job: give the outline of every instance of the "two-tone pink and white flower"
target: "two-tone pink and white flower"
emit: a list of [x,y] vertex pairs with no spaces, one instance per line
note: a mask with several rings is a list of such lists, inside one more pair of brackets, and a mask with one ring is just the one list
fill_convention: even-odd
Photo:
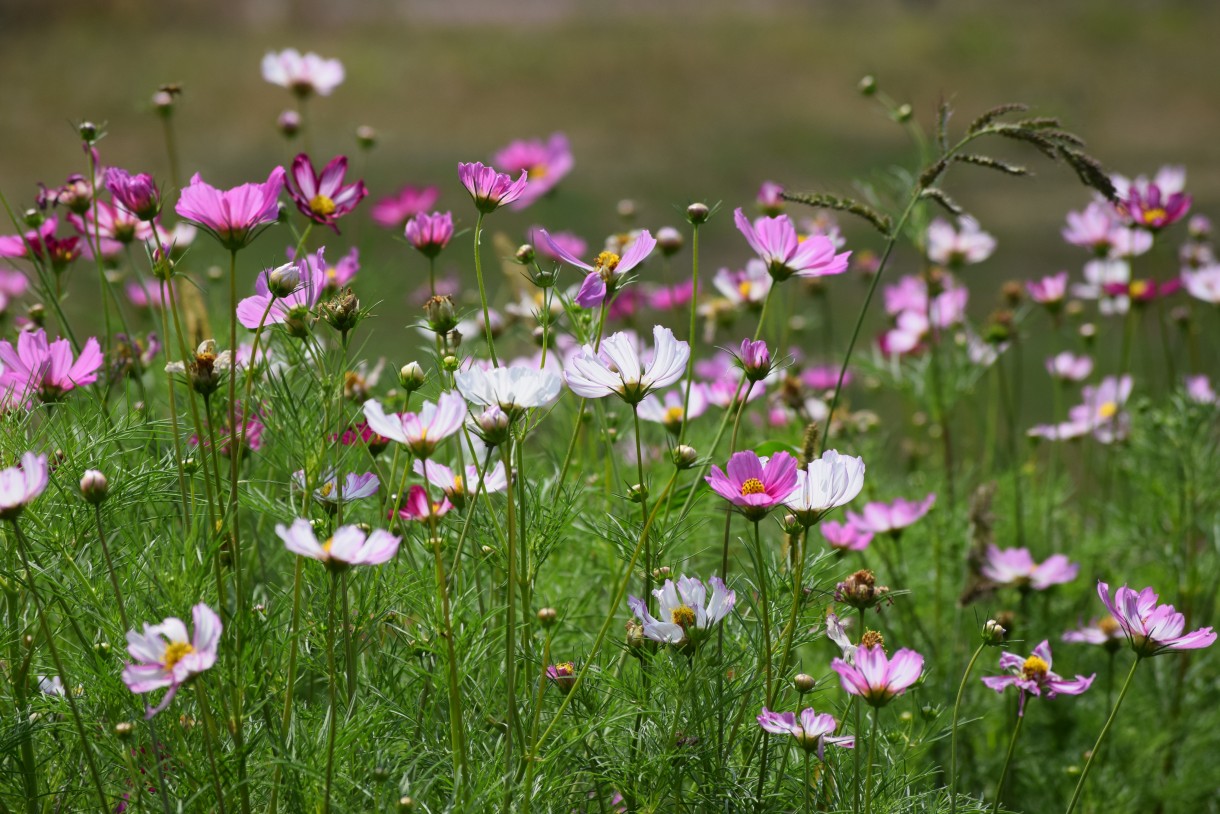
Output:
[[189,633],[183,621],[172,616],[156,625],[144,624],[142,633],[132,630],[127,633],[128,652],[133,660],[125,666],[122,672],[122,679],[132,693],[142,694],[168,686],[169,690],[158,705],[146,711],[145,718],[149,719],[167,707],[182,685],[213,666],[217,659],[219,642],[223,627],[219,615],[203,602],[192,607],[194,634]]
[[674,645],[695,644],[731,612],[735,602],[735,592],[728,589],[720,578],[713,576],[708,581],[711,587],[710,600],[707,594],[707,588],[701,580],[683,575],[676,582],[667,579],[661,587],[652,592],[658,603],[659,616],[653,618],[644,599],[632,596],[628,597],[628,605],[642,624],[644,636],[659,642]]
[[1089,377],[1093,370],[1093,361],[1090,357],[1083,355],[1076,355],[1069,351],[1064,351],[1046,359],[1045,366],[1052,378],[1064,381],[1079,382]]
[[320,561],[331,569],[341,570],[351,566],[383,564],[393,558],[400,544],[400,538],[378,528],[368,533],[356,526],[342,526],[334,530],[333,535],[320,543],[309,520],[298,518],[290,526],[276,525],[275,530],[289,551],[300,556]]
[[857,497],[862,489],[865,475],[865,465],[862,458],[842,455],[835,450],[826,450],[820,458],[812,460],[806,468],[798,468],[796,472],[796,487],[783,502],[787,509],[806,527],[816,524],[832,509],[845,505]]
[[1185,633],[1185,617],[1172,606],[1159,603],[1159,597],[1150,586],[1138,592],[1124,585],[1115,590],[1112,597],[1109,584],[1099,581],[1098,593],[1101,600],[1125,634],[1133,649],[1141,657],[1154,656],[1172,650],[1201,649],[1215,643],[1216,634],[1211,626]]
[[1041,563],[1036,563],[1027,548],[1001,549],[992,544],[987,547],[980,571],[984,577],[999,586],[1014,586],[1022,589],[1045,590],[1053,585],[1066,583],[1075,579],[1079,570],[1079,564],[1070,562],[1064,554],[1054,554]]
[[958,217],[957,229],[944,218],[937,218],[928,226],[926,236],[926,251],[929,261],[954,268],[984,261],[994,252],[996,245],[995,238],[982,230],[977,220],[966,216]]
[[290,48],[278,53],[269,52],[264,56],[261,67],[264,81],[286,88],[303,97],[316,93],[326,97],[345,80],[345,72],[339,59],[326,59],[312,52],[308,52],[303,55],[295,49]]
[[0,470],[0,519],[11,520],[19,516],[25,507],[44,492],[49,483],[49,473],[46,455],[40,455],[28,450],[23,455],[18,465]]
[[462,474],[457,474],[449,467],[431,460],[416,460],[413,465],[414,472],[424,477],[431,486],[440,490],[450,502],[459,508],[463,506],[466,498],[476,494],[481,480],[482,489],[488,493],[499,493],[507,490],[507,478],[503,462],[499,461],[481,474],[479,466],[473,465],[465,466]]
[[831,668],[839,674],[842,688],[849,694],[858,696],[871,706],[880,707],[902,694],[919,680],[922,674],[924,662],[922,655],[910,649],[899,649],[891,660],[880,644],[869,647],[859,647],[855,652],[853,665],[838,657],[832,661]]
[[558,242],[552,239],[546,229],[539,229],[538,233],[550,254],[558,258],[561,262],[578,267],[588,272],[575,298],[577,304],[585,308],[599,307],[615,291],[625,275],[634,269],[648,257],[656,246],[656,241],[648,230],[643,230],[627,247],[621,256],[614,251],[606,250],[598,254],[593,264],[587,263],[574,255]]
[[833,241],[824,235],[810,235],[801,241],[791,220],[787,215],[757,218],[752,224],[739,207],[734,211],[735,224],[753,250],[766,265],[771,275],[778,283],[794,275],[802,277],[819,277],[841,274],[847,270],[851,252],[836,253]]
[[336,156],[319,172],[315,171],[311,158],[302,152],[294,158],[287,180],[287,189],[299,211],[315,223],[328,226],[338,233],[336,221],[352,211],[368,193],[362,179],[350,184],[345,183],[348,164],[346,156]]
[[418,413],[387,414],[378,400],[370,399],[363,404],[364,414],[370,428],[380,435],[405,445],[411,453],[420,458],[429,458],[442,441],[460,430],[467,413],[466,401],[456,392],[448,392],[440,395],[437,402],[425,401]]
[[854,748],[855,740],[854,736],[833,736],[837,728],[837,723],[833,716],[826,713],[818,714],[811,707],[804,710],[798,716],[791,712],[779,713],[769,710],[764,706],[757,719],[761,728],[773,734],[791,735],[805,752],[816,754],[819,760],[824,760],[825,746],[829,744],[843,748]]
[[584,345],[570,358],[563,377],[575,394],[586,398],[600,398],[616,394],[629,404],[637,404],[653,390],[671,385],[680,379],[685,372],[690,352],[689,343],[676,339],[671,329],[658,325],[653,328],[654,346],[651,356],[640,352],[632,338],[623,332],[618,332],[603,340],[598,352],[590,345]]

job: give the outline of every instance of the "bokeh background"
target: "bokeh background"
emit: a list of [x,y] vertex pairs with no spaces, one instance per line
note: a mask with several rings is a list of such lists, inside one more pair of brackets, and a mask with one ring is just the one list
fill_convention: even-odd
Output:
[[[681,224],[681,209],[693,199],[726,206],[706,231],[706,267],[739,266],[749,254],[728,217],[733,206],[749,205],[761,180],[852,195],[859,179],[874,180],[915,155],[907,134],[855,88],[864,73],[929,124],[942,94],[953,100],[959,127],[998,102],[1025,101],[1083,136],[1107,167],[1126,174],[1151,173],[1164,163],[1185,163],[1196,212],[1220,214],[1220,47],[1220,4],[1187,2],[880,2],[544,0],[517,2],[438,0],[74,1],[50,3],[0,1],[0,188],[17,209],[30,205],[37,181],[56,183],[84,166],[72,122],[85,119],[107,123],[103,161],[168,177],[160,124],[148,101],[159,83],[180,82],[184,90],[175,119],[184,169],[223,186],[260,178],[296,151],[274,129],[277,114],[294,103],[289,92],[261,81],[258,63],[266,51],[290,46],[343,60],[348,79],[334,95],[311,103],[314,154],[323,160],[340,151],[356,155],[355,127],[369,124],[380,134],[377,147],[353,163],[377,198],[408,182],[441,186],[441,203],[469,227],[474,212],[455,177],[458,160],[485,160],[508,141],[563,130],[571,139],[577,166],[556,194],[523,213],[497,213],[489,224],[518,238],[532,223],[574,229],[594,242],[620,225],[614,209],[622,197],[636,201],[641,227]],[[1000,240],[996,257],[968,273],[977,285],[972,308],[983,315],[996,303],[987,293],[1005,279],[1080,268],[1086,257],[1058,239],[1064,213],[1089,198],[1070,171],[1014,144],[998,151],[1035,169],[1034,179],[1009,179],[983,169],[955,168],[945,187]],[[366,202],[336,243],[360,242],[364,258],[362,293],[379,299],[381,314],[402,307],[425,273],[424,261],[371,223]],[[246,266],[278,260],[289,235],[266,235],[242,259]],[[78,267],[74,311],[93,302],[92,274]],[[876,237],[849,222],[850,249],[876,247]],[[1162,276],[1176,270],[1169,250],[1153,260]],[[465,247],[447,261],[469,267]],[[383,350],[401,339],[386,337],[372,343]]]

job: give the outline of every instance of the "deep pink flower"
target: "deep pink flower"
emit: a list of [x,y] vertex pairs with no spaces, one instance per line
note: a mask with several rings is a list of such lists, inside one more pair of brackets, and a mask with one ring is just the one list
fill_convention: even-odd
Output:
[[824,521],[819,524],[819,528],[823,536],[833,548],[852,551],[863,551],[867,548],[873,537],[873,533],[869,531],[860,529],[849,521],[842,522],[834,521]]
[[785,188],[777,183],[770,181],[763,181],[755,199],[760,211],[765,215],[774,217],[782,213],[785,207],[785,201],[782,196]]
[[1056,309],[1062,305],[1067,293],[1068,272],[1062,271],[1060,272],[1037,280],[1027,281],[1025,285],[1027,292],[1032,300],[1050,308]]
[[[820,391],[833,390],[838,384],[840,369],[837,365],[824,365],[805,368],[800,374],[800,379],[803,384],[811,389]],[[847,388],[853,380],[853,374],[849,368],[844,374],[842,386]]]
[[688,280],[669,286],[664,286],[651,290],[648,295],[648,304],[652,309],[663,311],[676,309],[688,305],[694,296],[694,283]]
[[524,171],[528,174],[529,186],[512,204],[514,210],[524,209],[554,188],[573,168],[574,160],[567,138],[563,133],[555,132],[545,143],[538,139],[514,141],[495,155],[493,159],[495,166],[501,167],[510,175]]
[[803,241],[799,239],[791,220],[786,216],[757,218],[752,225],[739,207],[734,213],[735,223],[750,246],[767,266],[772,277],[777,281],[782,281],[794,275],[805,277],[817,277],[841,274],[846,271],[851,252],[836,254],[834,243],[827,237],[820,235],[811,235]]
[[411,486],[404,503],[398,513],[402,519],[420,522],[430,522],[433,518],[438,519],[448,513],[454,507],[448,498],[439,494],[440,501],[429,501],[427,490],[421,486],[416,484]]
[[824,760],[824,749],[827,744],[847,748],[854,748],[855,740],[854,736],[832,736],[838,726],[832,714],[817,714],[811,707],[801,711],[799,718],[792,712],[780,713],[770,711],[764,706],[757,720],[762,729],[770,733],[793,736],[804,751],[816,754],[819,760]]
[[479,162],[458,164],[458,173],[460,181],[470,194],[477,209],[484,214],[490,213],[501,206],[514,202],[524,194],[529,182],[527,173],[523,170],[516,182],[507,174],[498,172],[492,167],[486,166]]
[[19,334],[16,348],[6,340],[0,341],[0,360],[3,364],[3,370],[0,374],[0,392],[9,392],[23,400],[36,394],[45,401],[54,401],[76,387],[94,383],[104,360],[96,338],[89,338],[77,359],[73,360],[70,341],[60,338],[49,344],[44,330],[40,328],[34,331],[25,331]]
[[134,661],[125,666],[122,672],[122,680],[134,694],[142,694],[164,687],[170,688],[159,705],[146,711],[145,718],[149,719],[166,707],[183,684],[215,664],[219,642],[223,627],[219,616],[203,602],[191,608],[195,631],[193,637],[189,634],[184,623],[176,617],[169,617],[157,625],[144,624],[143,634],[132,630],[127,633],[128,651]]
[[546,670],[546,675],[549,681],[553,683],[559,690],[566,694],[574,687],[576,679],[576,670],[574,662],[563,662],[548,666]]
[[862,516],[850,511],[846,513],[847,520],[860,530],[878,534],[887,533],[894,534],[913,524],[927,513],[935,503],[936,495],[930,493],[923,501],[917,502],[899,498],[890,503],[871,502],[865,505]]
[[393,229],[402,229],[408,220],[432,208],[440,197],[439,187],[434,186],[418,187],[406,184],[398,193],[379,199],[372,207],[372,217],[379,225]]
[[901,695],[921,677],[924,662],[923,657],[916,652],[905,648],[897,651],[892,659],[888,658],[882,646],[877,645],[870,647],[859,647],[855,652],[853,665],[837,657],[831,664],[832,669],[839,674],[842,688],[850,694],[858,696],[874,707],[884,706],[895,697]]
[[[18,235],[0,236],[0,257],[15,258],[29,258],[36,261],[48,261],[55,272],[61,272],[80,255],[80,237],[75,235],[59,239],[55,234],[58,222],[56,217],[48,217],[37,228]],[[0,270],[0,295],[11,297],[20,296],[25,290],[28,283],[22,274]]]
[[12,520],[18,516],[28,504],[44,492],[49,483],[49,473],[46,455],[38,455],[30,450],[23,454],[19,465],[0,470],[0,519]]
[[1035,563],[1027,548],[1000,549],[993,544],[987,547],[985,558],[980,570],[983,576],[1000,586],[1013,586],[1024,589],[1045,590],[1053,585],[1065,583],[1075,579],[1079,570],[1079,564],[1070,562],[1063,554],[1054,554],[1041,564]]
[[1171,605],[1158,604],[1159,598],[1150,586],[1138,592],[1124,585],[1116,590],[1112,599],[1108,584],[1098,581],[1098,593],[1103,603],[1122,629],[1135,652],[1141,657],[1154,656],[1170,650],[1198,649],[1210,646],[1217,639],[1212,627],[1201,628],[1183,636],[1186,618]]
[[737,354],[737,362],[748,380],[756,382],[766,378],[772,370],[771,354],[764,340],[753,341],[747,338],[742,341]]
[[1078,675],[1073,679],[1066,679],[1051,671],[1052,657],[1048,641],[1043,640],[1027,659],[1008,652],[1002,653],[999,660],[999,668],[1010,674],[1001,676],[986,676],[981,679],[986,686],[1000,693],[1010,686],[1016,686],[1020,692],[1019,705],[1019,715],[1023,715],[1026,692],[1051,699],[1058,695],[1080,695],[1088,689],[1095,677]]
[[714,491],[734,505],[749,519],[755,521],[759,520],[772,508],[783,503],[797,487],[797,461],[789,454],[782,451],[771,457],[764,463],[754,451],[743,451],[732,454],[724,471],[712,465],[710,474],[704,477]]
[[329,226],[337,233],[336,221],[353,210],[368,193],[363,181],[359,180],[352,184],[344,184],[347,168],[347,156],[336,156],[318,174],[314,169],[312,162],[308,155],[301,153],[295,157],[287,183],[289,193],[301,213],[316,223]]
[[264,184],[244,184],[229,190],[220,190],[205,183],[197,172],[183,191],[175,208],[178,215],[202,228],[214,237],[227,249],[235,251],[249,245],[262,229],[277,221],[279,209],[278,197],[284,187],[285,173],[283,167],[275,167]]
[[414,248],[425,256],[431,258],[436,257],[447,245],[454,233],[452,214],[448,212],[435,212],[430,215],[425,213],[418,213],[407,222],[405,228],[405,237]]
[[141,173],[133,176],[126,171],[115,167],[109,167],[105,173],[105,183],[116,204],[134,215],[142,221],[153,221],[161,209],[161,195],[150,174]]
[[598,254],[592,266],[572,254],[552,239],[546,230],[539,229],[543,242],[560,261],[583,269],[588,272],[575,299],[577,304],[585,308],[599,307],[608,296],[612,295],[624,276],[645,260],[656,246],[656,241],[647,230],[642,231],[621,255],[607,250]]
[[1129,216],[1136,225],[1152,231],[1158,231],[1185,217],[1191,207],[1191,197],[1183,192],[1163,190],[1155,181],[1145,185],[1131,184],[1126,195],[1119,204],[1122,211]]

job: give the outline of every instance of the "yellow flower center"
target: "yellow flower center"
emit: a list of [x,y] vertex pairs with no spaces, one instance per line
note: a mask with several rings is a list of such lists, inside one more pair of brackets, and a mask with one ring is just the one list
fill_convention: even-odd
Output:
[[527,178],[530,180],[537,180],[545,177],[548,173],[547,165],[539,164],[531,167],[527,168]]
[[686,605],[681,605],[671,611],[671,621],[676,624],[685,629],[695,624],[696,620],[696,614],[694,610]]
[[752,283],[749,281],[743,281],[738,284],[738,291],[743,298],[749,298],[752,291]]
[[564,662],[554,665],[556,674],[560,676],[570,676],[574,674],[574,663],[569,661],[570,662]]
[[462,475],[455,475],[453,481],[453,491],[458,494],[464,494],[464,483]]
[[1098,621],[1098,629],[1108,636],[1112,636],[1118,632],[1120,628],[1119,623],[1112,616],[1108,616]]
[[1098,415],[1103,419],[1109,419],[1114,417],[1118,412],[1118,405],[1111,400],[1100,405],[1098,409]]
[[1129,287],[1130,296],[1138,298],[1146,295],[1149,291],[1150,286],[1148,282],[1143,280],[1139,280],[1131,283]]
[[[337,269],[333,267],[327,268],[325,274],[328,280],[332,282],[337,279]],[[332,206],[333,209],[333,203]]]
[[616,268],[620,261],[619,255],[609,251],[603,251],[596,257],[595,266],[599,269],[608,271],[612,271]]
[[1040,657],[1031,655],[1024,663],[1022,668],[1022,672],[1025,678],[1031,680],[1039,680],[1045,678],[1049,670],[1049,664]]
[[321,546],[323,550],[328,556],[330,555],[333,542],[333,537],[327,539]]
[[309,200],[309,208],[314,214],[323,217],[331,216],[336,210],[336,206],[333,200],[327,196],[319,194]]
[[741,488],[741,492],[742,496],[746,496],[765,492],[765,487],[761,480],[757,478],[749,478],[742,483]]
[[180,660],[196,650],[189,642],[179,642],[175,641],[170,643],[165,650],[164,659],[164,665],[167,670],[171,670]]
[[678,424],[682,422],[683,418],[683,408],[680,406],[671,406],[664,412],[664,423],[669,424]]
[[1167,211],[1163,208],[1157,208],[1144,210],[1142,214],[1142,219],[1144,224],[1152,224],[1167,217]]
[[328,482],[319,489],[320,496],[327,497],[335,490],[335,484],[332,482]]

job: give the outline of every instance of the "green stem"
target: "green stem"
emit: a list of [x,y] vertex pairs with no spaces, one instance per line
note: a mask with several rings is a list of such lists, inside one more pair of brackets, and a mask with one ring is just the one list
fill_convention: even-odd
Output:
[[505,654],[506,714],[503,812],[507,814],[511,811],[512,791],[510,780],[513,776],[512,756],[516,714],[515,681],[515,633],[516,615],[515,596],[516,578],[516,525],[513,480],[513,461],[510,442],[501,450],[508,487],[505,492],[507,502],[506,599],[504,638]]
[[535,771],[538,726],[547,680],[547,672],[550,657],[552,640],[552,631],[548,630],[545,637],[537,695],[529,729],[530,735],[530,747],[526,757],[526,768],[524,790],[524,799],[522,805],[522,814],[529,814],[531,806],[534,769]]
[[[693,352],[695,345],[695,339],[697,327],[697,303],[699,260],[699,224],[692,224],[692,287],[690,309],[690,321],[688,337],[687,341]],[[688,421],[688,413],[690,397],[693,381],[693,373],[694,355],[692,351],[688,359],[686,374],[686,381],[683,404],[682,421],[679,431],[678,444],[683,444]]]
[[[299,631],[299,620],[304,559],[297,556],[295,567],[293,590],[293,602],[289,636],[289,658],[283,710],[281,718],[281,742],[287,746],[292,716],[294,688],[298,656],[297,638]],[[273,814],[277,811],[282,765],[276,767],[269,810]],[[307,491],[311,485],[307,483]]]
[[104,532],[100,504],[94,504],[95,516],[99,542],[103,551],[112,587],[114,591],[119,610],[122,625],[124,632],[131,629],[125,609],[120,587]]
[[870,740],[864,782],[865,792],[864,810],[865,814],[871,814],[872,794],[872,777],[875,749],[878,738],[879,711],[874,708],[870,736]]
[[488,303],[481,263],[481,248],[480,244],[483,219],[484,215],[480,211],[474,231],[474,255],[476,274],[484,320],[484,331],[490,357],[494,368],[499,366],[494,347]]
[[326,635],[327,641],[328,688],[329,696],[329,723],[328,730],[324,801],[323,814],[329,814],[333,775],[334,755],[336,736],[339,725],[339,712],[337,696],[337,681],[335,657],[334,635],[337,574],[332,573],[328,602]]
[[956,814],[957,808],[957,782],[958,778],[957,763],[957,733],[960,707],[966,685],[977,659],[987,645],[983,643],[977,647],[970,660],[960,682],[954,705],[951,722],[950,772],[949,777],[950,812]]
[[[215,724],[211,710],[207,702],[202,681],[196,679],[194,682],[205,730],[204,742],[212,777],[219,813],[224,814],[225,810],[223,788],[216,757],[218,746]],[[154,756],[154,760],[160,760],[159,756]]]
[[771,648],[770,621],[770,614],[766,588],[768,578],[767,569],[761,544],[759,520],[755,520],[753,524],[754,528],[754,542],[758,573],[758,582],[760,605],[760,613],[763,631],[763,639],[762,658],[765,670],[766,701],[768,706],[772,703],[773,695]]
[[992,814],[998,812],[1002,790],[1015,749],[1016,742],[1024,720],[1023,714],[1019,713],[1017,719],[1009,744],[1005,760],[996,786],[992,808]]
[[[173,377],[172,373],[166,372],[167,387],[175,461],[182,505],[184,527],[190,528],[190,504],[188,500],[182,454],[179,421]],[[164,343],[164,352],[167,364],[171,359],[171,343],[167,310],[170,306],[166,289],[171,284],[161,279],[161,302],[160,313]],[[190,360],[183,359],[184,363]]]
[[1125,680],[1118,697],[1082,771],[1065,814],[1072,814],[1078,802],[1085,782],[1095,759],[1099,753],[1103,742],[1109,731],[1127,693],[1136,670],[1143,657],[1137,656]]

